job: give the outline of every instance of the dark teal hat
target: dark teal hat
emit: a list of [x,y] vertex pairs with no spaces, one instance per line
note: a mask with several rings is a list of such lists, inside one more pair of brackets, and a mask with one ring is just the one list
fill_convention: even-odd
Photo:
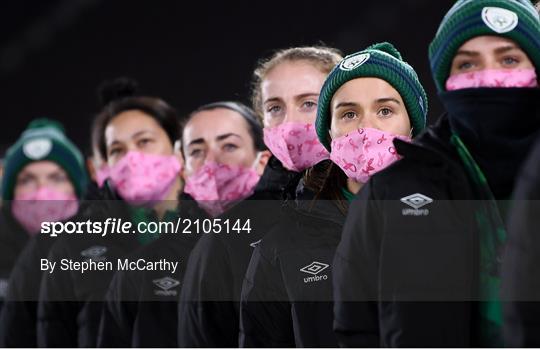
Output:
[[76,146],[65,136],[63,127],[60,123],[52,120],[44,119],[36,119],[30,123],[28,127],[22,134],[15,144],[8,149],[4,160],[4,172],[2,180],[2,198],[7,201],[12,199],[18,173],[28,164],[32,162],[47,160],[55,162],[63,168],[67,173],[75,189],[77,195],[80,199],[86,190],[88,179],[83,156]]
[[333,97],[337,90],[348,81],[364,77],[371,77],[383,79],[396,89],[404,101],[413,129],[414,136],[418,134],[425,128],[428,109],[428,102],[426,93],[418,78],[417,74],[411,66],[403,60],[401,54],[392,44],[385,42],[373,45],[364,50],[346,57],[334,68],[327,78],[322,88],[319,98],[317,116],[315,124],[318,137],[327,150],[330,150],[330,143],[328,139],[328,132],[330,128],[331,112],[330,106]]
[[435,37],[429,47],[429,58],[433,77],[438,90],[443,92],[450,72],[452,61],[458,49],[466,42],[475,37],[485,35],[497,35],[513,40],[525,51],[537,69],[540,67],[540,21],[538,13],[535,8],[529,0],[459,0],[449,11],[442,21]]

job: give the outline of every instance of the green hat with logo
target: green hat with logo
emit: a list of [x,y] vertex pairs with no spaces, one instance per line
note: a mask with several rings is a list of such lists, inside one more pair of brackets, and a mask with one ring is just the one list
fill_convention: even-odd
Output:
[[22,169],[29,163],[48,160],[56,163],[64,169],[68,175],[73,185],[78,197],[81,198],[86,189],[88,179],[83,156],[76,146],[66,137],[63,126],[59,122],[47,119],[37,119],[32,121],[16,142],[7,150],[4,162],[4,171],[2,181],[2,200],[12,200],[17,176]]
[[331,150],[329,135],[331,116],[331,102],[334,95],[339,88],[350,80],[369,77],[378,78],[387,82],[398,91],[404,102],[413,128],[413,134],[417,135],[425,128],[428,109],[428,102],[426,93],[418,78],[417,74],[411,66],[403,60],[398,50],[391,43],[383,42],[371,46],[364,50],[346,57],[331,71],[322,88],[319,98],[317,116],[315,124],[318,137],[327,150]]
[[535,8],[529,0],[459,0],[448,12],[442,21],[435,37],[429,47],[429,59],[434,80],[439,91],[444,91],[446,81],[449,76],[453,59],[458,49],[467,41],[477,36],[490,35],[501,36],[515,41],[527,54],[536,68],[540,67],[540,17]]

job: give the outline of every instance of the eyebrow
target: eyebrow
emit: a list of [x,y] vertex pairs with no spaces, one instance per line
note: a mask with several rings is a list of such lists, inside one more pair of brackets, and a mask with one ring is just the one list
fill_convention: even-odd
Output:
[[[238,135],[234,133],[228,133],[226,134],[220,135],[216,137],[217,142],[218,141],[221,141],[228,138],[229,137],[234,136],[239,138],[242,139],[241,136]],[[205,142],[204,138],[200,138],[192,140],[187,146],[189,147],[195,144],[201,144]]]
[[228,138],[233,136],[241,139],[243,138],[239,135],[234,133],[229,133],[221,135],[220,135],[216,137],[217,142],[218,141],[221,141]]
[[[309,93],[305,93],[294,96],[294,99],[297,100],[303,99],[307,97],[318,97],[320,93],[316,92],[307,92]],[[263,104],[266,104],[271,102],[280,101],[283,99],[279,97],[271,97],[264,101]]]
[[399,105],[401,105],[400,101],[398,99],[390,97],[385,97],[387,98],[381,98],[376,100],[377,103],[380,103],[393,102]]
[[351,102],[340,102],[333,108],[336,109],[344,107],[357,107],[358,105],[357,103]]
[[515,49],[520,49],[517,46],[513,45],[509,45],[501,47],[500,47],[495,50],[495,53],[498,54],[507,53],[505,52],[511,51]]
[[[130,136],[132,137],[129,138],[136,138],[146,133],[148,133],[152,134],[152,131],[148,130],[141,130]],[[115,140],[106,146],[108,147],[113,146],[113,145],[121,143],[119,140]]]
[[[516,45],[508,45],[497,48],[493,51],[497,54],[501,54],[512,50],[519,49]],[[480,54],[479,53],[475,51],[463,50],[459,50],[456,54],[456,56],[461,55],[473,57],[479,56]]]

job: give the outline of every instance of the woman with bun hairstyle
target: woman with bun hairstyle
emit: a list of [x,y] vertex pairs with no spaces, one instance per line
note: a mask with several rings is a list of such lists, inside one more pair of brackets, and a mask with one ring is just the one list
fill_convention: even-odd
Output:
[[4,302],[0,316],[0,347],[36,347],[36,324],[37,304],[40,276],[40,258],[45,258],[50,247],[56,240],[45,233],[40,233],[42,222],[70,220],[79,210],[80,202],[85,193],[88,180],[82,155],[78,149],[66,136],[62,125],[56,121],[45,119],[33,120],[14,145],[9,148],[5,156],[2,190],[2,199],[0,239],[4,250],[0,264]]
[[326,76],[341,57],[337,50],[325,47],[298,47],[278,51],[268,59],[261,60],[254,72],[252,84],[252,102],[255,112],[262,118],[264,127],[264,142],[273,155],[268,162],[254,195],[235,210],[230,211],[227,216],[252,220],[253,231],[249,234],[242,233],[238,235],[204,235],[197,244],[190,258],[185,280],[189,283],[182,290],[179,308],[179,347],[238,347],[239,305],[241,286],[253,249],[271,226],[277,223],[283,198],[294,196],[294,190],[299,179],[306,169],[328,158],[328,153],[318,141],[313,126],[319,92]]
[[[181,218],[204,219],[206,215],[224,218],[228,211],[240,211],[245,199],[262,198],[258,185],[269,155],[264,146],[260,122],[252,110],[240,103],[228,101],[208,104],[198,108],[183,122],[182,150],[185,160],[185,193],[181,200]],[[177,309],[178,297],[183,287],[191,284],[192,280],[184,277],[188,258],[198,238],[207,235],[200,232],[180,233],[163,236],[132,254],[132,259],[144,258],[150,261],[164,259],[180,262],[176,272],[166,273],[159,271],[119,271],[115,274],[108,291],[101,319],[98,341],[98,347],[177,347]],[[189,211],[187,206],[193,206],[191,196],[206,214],[196,216],[193,210]],[[253,220],[252,227],[260,225],[260,221]],[[257,203],[248,205],[257,207]]]
[[[138,248],[155,240],[156,235],[137,231],[138,223],[152,221],[176,221],[179,194],[181,189],[181,156],[174,151],[174,143],[179,139],[180,129],[176,111],[160,98],[136,95],[136,83],[127,79],[119,79],[102,85],[104,107],[94,122],[100,155],[107,162],[108,172],[101,200],[92,200],[76,220],[104,223],[113,219],[131,222],[134,231],[129,233],[110,232],[106,235],[86,232],[60,236],[49,252],[49,261],[71,260],[116,261]],[[95,347],[103,298],[114,272],[110,270],[93,270],[82,273],[75,269],[57,270],[52,273],[43,273],[41,281],[38,314],[38,346],[49,347]]]
[[241,303],[241,324],[240,345],[246,347],[336,347],[338,342],[333,331],[333,310],[332,277],[335,270],[332,261],[342,230],[350,200],[372,176],[398,160],[393,142],[407,142],[424,128],[427,110],[427,98],[414,70],[402,59],[400,54],[390,43],[381,43],[344,58],[330,73],[321,90],[315,126],[319,140],[328,152],[333,164],[327,172],[322,187],[308,175],[297,187],[297,200],[290,202],[279,222],[264,238],[254,251],[243,285]]
[[[516,177],[540,130],[540,110],[537,72],[540,65],[540,22],[538,13],[529,0],[458,0],[446,14],[428,50],[433,77],[446,113],[412,144],[396,147],[403,159],[394,167],[374,176],[351,207],[334,261],[335,271],[340,271],[334,276],[335,310],[335,328],[344,346],[420,347],[501,347],[505,345],[502,335],[503,316],[500,295],[501,265],[507,241],[506,201],[512,199]],[[522,256],[520,247],[515,254]]]

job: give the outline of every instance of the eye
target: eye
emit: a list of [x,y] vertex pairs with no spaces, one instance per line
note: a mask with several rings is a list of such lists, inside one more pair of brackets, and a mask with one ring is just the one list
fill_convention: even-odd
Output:
[[384,118],[390,117],[393,113],[393,112],[390,108],[384,107],[380,109],[379,110],[377,114],[377,115]]
[[227,151],[228,152],[232,152],[239,148],[237,145],[230,143],[223,145],[223,150]]
[[66,174],[56,173],[50,176],[51,181],[58,183],[64,182],[68,180],[68,179]]
[[343,114],[342,115],[341,119],[350,120],[354,119],[358,116],[357,115],[356,113],[352,111],[348,111]]
[[312,110],[317,107],[317,102],[309,100],[310,101],[307,101],[303,102],[301,108],[303,109]]
[[108,151],[108,155],[111,156],[117,155],[121,152],[121,148],[117,147],[113,148],[112,148]]
[[146,146],[153,141],[152,139],[148,138],[145,138],[141,139],[137,141],[137,145],[140,147],[142,147]]
[[267,112],[272,114],[276,114],[282,111],[282,107],[278,105],[272,105],[267,108]]
[[474,66],[474,64],[473,63],[469,61],[465,61],[458,64],[458,70],[462,70],[460,71],[472,69]]
[[202,156],[203,152],[201,149],[194,149],[189,152],[189,156],[192,157],[197,158]]
[[502,64],[506,66],[511,66],[515,65],[519,63],[519,60],[517,58],[510,56],[506,57],[505,56],[502,60]]

